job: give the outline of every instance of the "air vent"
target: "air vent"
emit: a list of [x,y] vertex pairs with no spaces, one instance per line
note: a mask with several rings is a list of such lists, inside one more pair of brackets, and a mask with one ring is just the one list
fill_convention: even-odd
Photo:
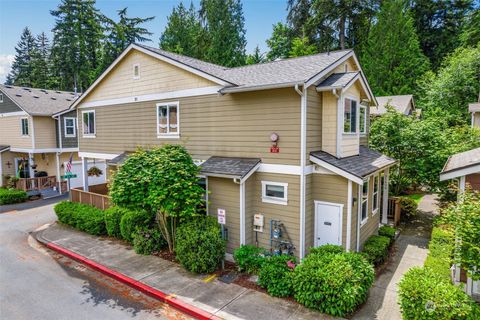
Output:
[[5,85],[5,86],[5,87],[10,89],[14,87],[7,85]]
[[35,95],[32,96],[35,98],[39,98],[39,96]]
[[58,100],[54,97],[51,97],[52,100]]
[[16,94],[17,97],[21,97],[23,95],[20,94]]
[[62,92],[58,91],[55,91],[55,92],[60,94]]
[[28,91],[32,91],[28,88],[24,87],[21,89]]
[[69,98],[65,99],[68,101],[72,101],[72,99],[67,99]]

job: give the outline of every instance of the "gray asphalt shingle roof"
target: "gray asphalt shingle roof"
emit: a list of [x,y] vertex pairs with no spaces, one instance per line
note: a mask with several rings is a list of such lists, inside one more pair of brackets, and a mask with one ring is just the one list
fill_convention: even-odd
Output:
[[116,157],[110,160],[107,160],[107,165],[111,165],[115,166],[122,165],[128,157],[132,152],[128,152],[128,151],[122,153]]
[[287,83],[303,82],[307,81],[346,55],[352,52],[352,50],[344,50],[286,59],[246,66],[232,68],[228,68],[170,52],[136,43],[136,45],[186,65],[230,83],[237,88],[244,88]]
[[212,175],[224,175],[234,177],[242,178],[245,176],[261,162],[261,159],[257,158],[245,158],[225,157],[221,157],[213,156],[201,164],[201,174]]
[[326,87],[333,88],[343,88],[347,86],[359,73],[360,72],[348,72],[344,73],[335,73],[331,75],[323,81],[316,87],[318,88]]
[[450,156],[445,165],[441,173],[442,174],[453,171],[480,164],[480,147],[475,149],[460,153]]
[[0,145],[0,153],[9,149],[10,147],[11,146],[4,145]]
[[310,155],[329,164],[334,166],[359,178],[363,178],[379,170],[395,163],[396,163],[396,160],[361,145],[359,155],[342,158],[338,158],[324,151],[315,151],[310,153]]
[[50,90],[4,85],[0,85],[0,90],[5,94],[21,108],[30,115],[45,116],[50,116],[56,113],[64,110],[70,107],[70,106],[78,97],[72,92]]

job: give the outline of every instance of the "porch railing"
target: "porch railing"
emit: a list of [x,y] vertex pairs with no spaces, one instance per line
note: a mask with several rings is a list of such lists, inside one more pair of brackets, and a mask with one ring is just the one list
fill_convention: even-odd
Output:
[[387,217],[389,220],[393,220],[394,226],[397,226],[400,221],[400,215],[401,209],[400,204],[398,198],[394,197],[390,197],[388,198]]
[[22,190],[26,191],[41,190],[52,188],[56,186],[57,185],[57,181],[56,176],[46,176],[46,177],[24,178],[20,178],[16,183],[16,188]]
[[108,190],[106,184],[99,185],[89,186],[89,191],[84,191],[81,187],[77,188],[70,189],[70,199],[72,202],[76,202],[90,205],[99,208],[97,209],[105,210],[111,206],[111,201],[110,197],[106,193],[102,194],[93,192],[93,191],[97,191],[101,192],[107,190]]

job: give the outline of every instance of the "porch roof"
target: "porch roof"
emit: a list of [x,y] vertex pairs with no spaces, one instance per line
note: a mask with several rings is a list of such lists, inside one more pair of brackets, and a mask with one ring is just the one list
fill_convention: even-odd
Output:
[[315,159],[341,170],[357,178],[362,179],[373,173],[396,163],[396,160],[376,151],[360,145],[359,155],[342,158],[338,158],[324,151],[315,151],[310,153],[312,162],[316,162]]
[[10,146],[6,145],[0,145],[0,153],[4,152],[5,151],[9,150]]
[[209,176],[229,177],[234,178],[243,178],[249,174],[253,170],[261,163],[261,158],[247,158],[225,157],[212,156],[207,160],[201,164],[201,169],[200,173]]
[[107,165],[114,166],[118,166],[123,164],[127,158],[132,152],[127,151],[125,152],[124,152],[110,160],[107,160]]
[[459,177],[465,175],[473,173],[480,172],[480,148],[475,149],[455,154],[449,157],[440,175],[440,180],[445,180]]

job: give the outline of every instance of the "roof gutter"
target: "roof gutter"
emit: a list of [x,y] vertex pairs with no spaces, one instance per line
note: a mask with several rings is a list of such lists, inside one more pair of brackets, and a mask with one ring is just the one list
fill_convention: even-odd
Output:
[[293,87],[305,84],[302,82],[294,81],[296,82],[291,82],[275,84],[262,85],[258,86],[238,87],[227,87],[220,90],[219,89],[219,93],[223,94],[244,92],[255,91],[285,88]]
[[295,91],[300,95],[301,101],[301,110],[300,135],[301,139],[300,158],[300,170],[301,168],[300,177],[300,227],[299,256],[301,260],[305,255],[305,224],[306,208],[305,203],[306,185],[305,181],[306,179],[305,175],[306,155],[306,141],[307,137],[306,133],[307,119],[307,90],[308,86],[304,82],[302,85],[303,87],[301,91],[299,88],[298,82],[294,87]]

